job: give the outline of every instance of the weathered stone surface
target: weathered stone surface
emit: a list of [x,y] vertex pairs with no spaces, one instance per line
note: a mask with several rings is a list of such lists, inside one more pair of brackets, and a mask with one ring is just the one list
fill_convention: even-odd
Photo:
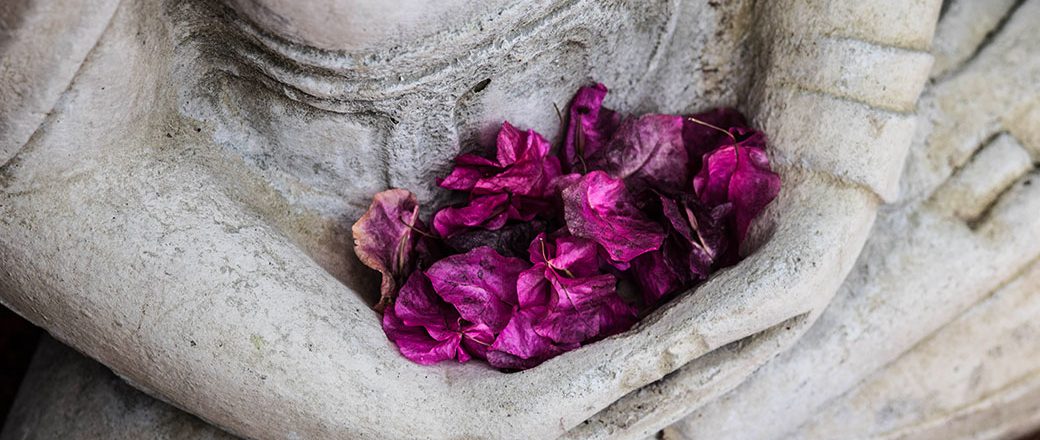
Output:
[[[0,280],[3,302],[147,391],[240,435],[259,438],[409,438],[420,432],[429,437],[546,438],[577,428],[570,436],[645,435],[680,416],[679,411],[735,386],[750,372],[792,343],[821,312],[853,263],[870,228],[879,200],[892,200],[915,120],[907,111],[924,82],[937,1],[794,0],[779,2],[658,2],[544,0],[511,4],[449,2],[442,11],[453,17],[398,34],[413,13],[379,14],[414,3],[329,2],[327,16],[284,1],[241,2],[141,0],[122,2],[42,126],[0,166]],[[557,358],[533,370],[507,375],[476,364],[421,367],[404,361],[384,338],[370,306],[371,278],[350,256],[349,226],[375,191],[391,186],[413,188],[429,206],[446,198],[431,185],[455,154],[484,140],[502,118],[554,135],[558,124],[551,103],[564,104],[575,88],[593,78],[613,87],[608,105],[626,111],[687,112],[720,105],[737,105],[772,137],[771,153],[785,181],[784,191],[753,230],[749,258],[653,314],[632,331]],[[361,3],[372,5],[368,28],[315,29]],[[664,413],[629,411],[654,392],[675,397]]]
[[1040,343],[1040,299],[1040,264],[1034,262],[1020,275],[969,310],[924,340],[893,363],[876,372],[845,395],[831,402],[795,432],[793,438],[838,438],[848,433],[865,438],[945,439],[960,438],[1016,438],[1040,427]]
[[[1031,125],[1040,97],[1034,78],[1040,45],[1033,25],[1040,19],[1040,1],[1026,1],[1009,13],[1007,21],[967,64],[933,80],[919,106],[922,121],[903,177],[904,199],[883,209],[854,270],[821,317],[790,350],[776,357],[730,393],[704,406],[668,431],[677,438],[833,438],[836,431],[853,438],[1005,438],[1035,427],[1036,385],[1033,377],[1040,361],[1028,336],[1040,296],[1036,295],[1035,262],[1040,255],[1040,198]],[[1000,362],[1001,350],[1007,350],[1007,362]]]
[[132,388],[106,368],[48,337],[43,337],[37,350],[13,407],[5,422],[0,440],[50,440],[54,439],[77,440],[145,439],[158,440],[231,440],[235,438],[198,419],[150,397]]

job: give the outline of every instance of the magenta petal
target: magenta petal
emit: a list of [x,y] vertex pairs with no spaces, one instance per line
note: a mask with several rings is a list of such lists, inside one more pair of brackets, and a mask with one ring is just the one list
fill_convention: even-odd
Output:
[[523,359],[539,359],[543,360],[561,353],[563,350],[555,345],[551,340],[535,332],[533,324],[538,318],[536,313],[529,311],[519,311],[512,318],[508,324],[498,336],[491,348],[496,351],[504,352]]
[[605,168],[613,177],[623,179],[632,179],[658,191],[675,194],[686,190],[690,177],[689,162],[682,135],[683,127],[683,118],[675,115],[655,115],[651,114],[627,120],[618,129],[613,139],[606,147],[604,155]]
[[430,364],[457,357],[464,362],[469,357],[459,349],[462,337],[457,328],[459,316],[455,310],[434,294],[427,278],[420,272],[416,271],[407,280],[396,299],[383,313],[383,328],[388,338],[398,346],[401,353],[407,358],[421,364]]
[[586,162],[600,154],[602,149],[611,138],[620,123],[620,116],[613,111],[602,107],[602,103],[607,93],[607,88],[601,83],[594,86],[581,88],[574,97],[569,109],[569,118],[564,147],[564,153],[569,169],[587,171],[584,166]]
[[543,158],[537,158],[516,163],[498,174],[478,180],[473,187],[474,193],[483,194],[506,193],[531,197],[542,198],[550,197],[552,193],[552,183],[562,175],[559,161],[556,157],[550,156]]
[[[692,169],[700,169],[700,159],[705,155],[724,145],[731,143],[731,139],[726,131],[736,128],[743,129],[747,128],[747,122],[743,115],[731,108],[720,108],[709,111],[692,115],[684,118],[683,131],[683,138],[690,160],[695,162]],[[690,119],[696,119],[699,123]],[[721,131],[716,128],[720,128],[725,131]]]
[[434,215],[433,228],[441,237],[447,238],[467,228],[480,227],[493,230],[503,227],[507,220],[507,205],[510,197],[506,194],[498,194],[477,197],[470,201],[466,206],[443,208]]
[[548,236],[543,233],[533,239],[528,249],[529,258],[532,263],[544,263],[564,272],[571,277],[581,277],[594,275],[599,273],[600,269],[599,248],[595,241],[575,236],[564,230]]
[[547,276],[553,289],[554,300],[547,315],[535,324],[534,328],[537,333],[561,344],[576,344],[595,338],[608,336],[628,328],[635,320],[636,310],[625,303],[616,292],[616,279],[613,275],[605,274],[588,277],[571,279],[547,272]]
[[435,332],[441,330],[457,332],[457,323],[459,315],[451,306],[443,301],[434,291],[428,277],[420,271],[415,271],[408,279],[393,304],[393,313],[407,326],[421,326],[433,330],[435,339],[443,339]]
[[438,180],[437,184],[443,188],[464,191],[471,191],[479,180],[483,177],[493,173],[500,168],[499,164],[489,159],[473,154],[463,154],[455,158],[456,166],[447,177]]
[[540,135],[532,130],[522,132],[507,122],[504,122],[497,136],[497,160],[502,167],[514,164],[518,162],[537,159],[547,157],[550,149],[549,143]]
[[495,173],[487,175],[476,182],[473,187],[473,191],[478,194],[492,194],[501,193],[543,199],[552,197],[554,193],[553,183],[562,175],[561,166],[557,157],[549,155],[550,145],[541,135],[531,130],[521,132],[505,121],[498,135],[498,158],[501,168]]
[[667,242],[662,249],[639,256],[632,263],[632,269],[637,283],[640,287],[644,300],[649,305],[653,305],[664,296],[678,291],[686,284],[689,277],[684,273],[686,260],[672,252],[667,252],[671,247]]
[[489,247],[479,247],[465,254],[449,256],[433,264],[426,272],[436,292],[446,301],[455,306],[462,318],[474,323],[485,324],[494,331],[500,331],[508,322],[517,303],[517,279],[520,273],[529,268],[529,264],[517,258],[503,257]]
[[459,362],[466,362],[461,359],[463,353],[482,359],[487,359],[486,354],[495,339],[495,335],[491,328],[484,324],[470,324],[462,328],[463,337],[462,340],[462,346],[464,350],[460,350]]
[[563,190],[565,217],[568,229],[573,235],[594,240],[602,246],[613,261],[625,263],[644,253],[658,249],[661,245],[664,235],[661,226],[649,220],[635,205],[634,201],[621,180],[615,179],[601,171],[594,171],[585,175],[577,183]]
[[764,138],[757,132],[735,145],[731,145],[715,151],[706,156],[701,172],[693,180],[695,192],[700,200],[708,206],[716,206],[726,203],[732,203],[737,245],[742,242],[752,220],[778,195],[780,188],[780,177],[771,171],[767,155],[759,145],[764,144]]
[[550,299],[550,286],[548,280],[545,278],[546,264],[535,264],[534,266],[519,274],[517,282],[518,305],[521,309],[548,308]]
[[414,327],[405,325],[392,312],[383,314],[383,329],[389,339],[396,344],[401,354],[411,361],[425,365],[429,365],[457,357],[461,337],[440,341],[431,337],[423,327]]
[[419,207],[414,195],[406,190],[391,189],[376,194],[368,210],[352,227],[356,254],[365,265],[380,272],[382,276],[381,291],[381,298],[375,306],[376,310],[383,310],[396,293],[399,283],[403,282],[412,269],[415,256],[416,235],[412,229],[424,227],[418,219]]
[[438,185],[443,188],[447,189],[465,191],[471,191],[475,186],[483,174],[479,169],[472,167],[468,167],[456,166],[449,175],[438,181]]

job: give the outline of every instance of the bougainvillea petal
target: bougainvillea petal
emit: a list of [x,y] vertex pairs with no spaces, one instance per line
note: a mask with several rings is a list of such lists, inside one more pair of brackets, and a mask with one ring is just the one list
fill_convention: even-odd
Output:
[[613,262],[626,263],[644,253],[658,249],[665,235],[661,226],[649,220],[636,206],[632,197],[621,180],[613,178],[601,171],[594,171],[583,176],[578,182],[563,190],[562,194],[567,228],[573,235],[594,240],[604,248]]
[[[414,327],[419,326],[430,329],[435,333],[441,330],[456,330],[459,315],[455,310],[435,293],[426,275],[419,271],[415,271],[408,279],[393,304],[393,312],[405,325]],[[435,338],[441,339],[438,334],[433,334]]]
[[554,157],[548,157],[527,160],[514,164],[498,174],[477,180],[473,188],[475,194],[487,194],[506,193],[538,198],[552,197],[552,182],[562,175],[559,160]]
[[688,281],[688,274],[684,273],[686,260],[678,253],[671,251],[677,245],[667,242],[660,250],[642,255],[631,262],[636,282],[640,288],[645,302],[650,306],[662,298],[681,289]]
[[605,168],[611,176],[648,186],[657,191],[673,194],[686,190],[691,175],[688,162],[687,151],[683,139],[683,118],[676,115],[660,115],[652,114],[626,120],[618,129],[612,141],[605,147],[604,154]]
[[460,353],[461,333],[450,327],[457,322],[459,317],[457,313],[434,293],[427,278],[417,270],[407,280],[395,301],[385,309],[382,322],[384,331],[389,339],[397,345],[403,356],[420,364],[430,364],[449,359],[458,358],[462,361],[468,360],[468,354]]
[[522,131],[518,130],[508,122],[504,122],[501,127],[496,139],[497,161],[503,167],[520,162],[548,157],[550,149],[549,143],[540,135],[532,130]]
[[416,236],[413,229],[421,226],[418,220],[419,207],[414,195],[406,190],[398,189],[391,189],[376,194],[368,210],[352,227],[356,255],[365,265],[380,272],[382,276],[379,302],[375,306],[376,310],[382,310],[393,298],[399,285],[411,271],[413,265]]
[[382,325],[388,339],[396,345],[403,356],[414,362],[425,365],[434,364],[445,360],[457,358],[459,350],[460,338],[443,341],[439,341],[431,337],[423,327],[413,327],[405,325],[392,313],[386,312],[383,316]]
[[561,353],[562,349],[554,344],[550,339],[538,334],[534,329],[533,323],[540,318],[536,312],[522,310],[514,314],[508,324],[498,336],[491,348],[491,350],[507,353],[525,360],[543,360]]
[[544,314],[549,305],[550,297],[550,287],[548,281],[545,276],[546,266],[544,263],[537,263],[529,269],[519,274],[517,283],[518,305],[520,309],[531,310],[537,308]]
[[531,262],[545,264],[563,272],[569,277],[582,277],[594,275],[600,273],[599,249],[595,241],[573,236],[565,229],[549,235],[543,233],[531,240],[528,253]]
[[491,230],[500,229],[508,219],[508,210],[509,197],[506,193],[476,197],[463,207],[450,207],[442,209],[433,216],[433,229],[442,237],[450,237],[468,228],[479,227]]
[[534,330],[539,334],[561,344],[573,344],[608,335],[620,328],[625,328],[633,322],[636,314],[634,308],[627,305],[616,293],[617,280],[613,275],[605,274],[580,278],[568,278],[555,273],[546,273],[553,290],[553,299],[548,313],[534,325]]
[[454,306],[465,320],[486,325],[494,331],[500,331],[508,322],[517,303],[517,279],[519,274],[531,266],[521,259],[501,256],[491,248],[480,247],[463,254],[449,256],[432,265],[426,272],[434,289],[440,297]]
[[690,259],[688,267],[695,280],[705,279],[710,272],[712,264],[728,249],[727,235],[725,231],[725,221],[732,215],[732,204],[724,203],[709,209],[691,196],[683,196],[678,200],[661,197],[662,210],[678,240],[683,244],[682,249],[687,250]]
[[730,137],[727,133],[729,129],[739,128],[744,129],[748,127],[747,122],[743,115],[733,109],[727,108],[721,108],[691,115],[684,118],[683,131],[683,138],[691,164],[691,169],[700,169],[702,156],[730,142]]
[[[491,328],[484,324],[470,324],[462,328],[462,352],[468,355],[482,359],[487,359],[487,352],[495,340],[495,333]],[[460,353],[460,362],[464,362]]]
[[498,169],[481,177],[474,182],[471,190],[476,194],[490,194],[505,193],[535,198],[547,198],[553,195],[552,183],[562,175],[561,166],[558,158],[549,154],[550,146],[547,140],[533,130],[520,131],[507,122],[502,125],[497,138],[497,153]]
[[751,221],[778,195],[780,187],[780,176],[771,171],[768,158],[762,147],[764,143],[764,136],[757,132],[735,129],[731,131],[741,140],[733,145],[726,146],[707,155],[700,173],[693,180],[694,189],[700,201],[709,206],[716,206],[726,203],[732,203],[735,232],[738,246],[743,240]]
[[564,146],[564,157],[570,169],[585,172],[595,168],[588,167],[587,162],[598,155],[620,125],[621,117],[616,112],[602,107],[602,103],[607,93],[607,88],[602,84],[597,84],[593,86],[582,87],[575,96],[569,108],[569,117]]

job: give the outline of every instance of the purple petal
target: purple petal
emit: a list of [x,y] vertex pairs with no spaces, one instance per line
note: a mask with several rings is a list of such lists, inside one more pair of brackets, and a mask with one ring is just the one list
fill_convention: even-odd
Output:
[[635,205],[634,201],[621,180],[615,179],[601,171],[594,171],[585,175],[577,183],[563,190],[565,217],[568,230],[575,236],[591,239],[603,246],[612,261],[624,264],[644,253],[658,249],[663,241],[664,235],[661,226],[649,220]]
[[553,156],[517,162],[498,174],[477,180],[473,188],[474,193],[484,194],[506,193],[538,198],[546,198],[552,195],[552,183],[562,175],[559,160]]
[[529,311],[518,311],[512,318],[508,324],[498,336],[491,348],[491,350],[508,354],[524,360],[540,362],[563,352],[562,348],[553,343],[553,341],[535,332],[533,322],[539,319],[536,313]]
[[442,209],[434,215],[433,228],[441,237],[447,238],[468,228],[479,227],[491,230],[498,229],[505,225],[508,218],[507,207],[510,197],[506,194],[496,194],[477,197],[470,201],[467,205],[460,207],[450,207]]
[[602,107],[603,100],[607,93],[607,89],[602,83],[589,87],[582,87],[575,96],[569,108],[569,119],[564,148],[565,158],[571,170],[578,170],[587,171],[585,166],[587,161],[599,154],[602,149],[610,139],[620,123],[620,116],[613,111]]
[[690,177],[688,158],[682,135],[684,123],[682,117],[674,115],[655,115],[651,114],[627,120],[622,124],[604,151],[605,168],[614,178],[629,179],[644,184],[658,191],[673,194],[686,190]]
[[701,158],[706,154],[730,142],[730,138],[726,131],[735,128],[747,128],[747,122],[743,115],[731,108],[720,108],[684,117],[683,132],[683,138],[690,160],[696,163],[691,163],[691,169],[700,169]]
[[522,132],[507,122],[504,122],[497,136],[497,155],[498,163],[503,167],[514,164],[518,162],[539,159],[547,157],[550,149],[549,143],[539,134],[531,130]]
[[617,279],[612,275],[604,274],[581,278],[567,278],[547,271],[546,276],[549,280],[553,291],[553,300],[546,316],[534,324],[534,330],[539,334],[562,344],[577,344],[591,339],[608,336],[628,328],[635,320],[636,310],[625,303],[616,292]]
[[383,313],[383,328],[389,340],[396,344],[401,354],[411,361],[425,365],[434,364],[446,360],[456,358],[459,351],[460,337],[442,341],[434,340],[423,327],[413,327],[405,325],[392,313]]
[[531,240],[528,250],[529,258],[532,263],[544,263],[564,272],[571,277],[581,277],[594,275],[599,273],[600,269],[599,249],[595,241],[574,236],[565,230],[561,230],[549,236],[543,233]]
[[438,180],[438,185],[446,189],[465,191],[471,191],[479,180],[486,175],[492,174],[497,170],[501,168],[498,163],[475,154],[463,154],[455,158],[455,167],[447,177]]
[[[463,337],[462,342],[463,352],[474,357],[481,359],[487,359],[487,352],[495,339],[495,335],[491,328],[483,324],[470,324],[462,328]],[[460,362],[466,362],[461,360],[462,356],[460,353]]]
[[[752,132],[747,137],[735,145],[730,145],[719,149],[705,156],[704,166],[693,181],[695,191],[700,201],[709,206],[716,206],[726,203],[732,203],[737,245],[743,241],[752,220],[778,195],[780,188],[780,177],[771,171],[767,155],[761,147],[764,143],[764,138],[759,132]],[[748,133],[734,130],[743,135]]]
[[375,308],[381,311],[394,297],[398,286],[411,271],[414,263],[416,239],[412,229],[424,227],[418,219],[419,207],[414,195],[405,190],[391,189],[376,194],[368,210],[352,227],[356,254],[365,265],[380,272],[382,276],[381,297]]
[[462,318],[473,323],[485,324],[494,331],[500,331],[508,322],[517,303],[517,279],[519,274],[531,266],[518,258],[503,257],[489,247],[481,247],[464,254],[450,256],[435,263],[426,272],[435,290],[445,301],[455,306]]
[[519,274],[517,283],[518,305],[520,309],[529,309],[540,308],[543,310],[549,306],[550,296],[549,290],[550,288],[548,280],[545,278],[546,264],[536,264],[532,267]]
[[648,305],[652,305],[665,296],[678,291],[683,288],[688,281],[689,276],[683,272],[687,262],[681,256],[677,256],[674,252],[668,252],[674,246],[667,242],[662,249],[639,256],[632,263],[632,269],[635,279],[641,290],[644,300]]
[[383,328],[388,338],[397,345],[400,351],[406,358],[421,364],[430,364],[457,357],[463,362],[468,360],[468,355],[458,349],[463,337],[457,328],[450,328],[457,325],[459,317],[457,312],[434,294],[426,277],[416,270],[402,287],[397,299],[383,312]]
[[422,326],[435,332],[443,330],[457,331],[458,312],[437,295],[434,291],[428,277],[419,271],[415,271],[407,280],[393,304],[393,314],[407,326]]

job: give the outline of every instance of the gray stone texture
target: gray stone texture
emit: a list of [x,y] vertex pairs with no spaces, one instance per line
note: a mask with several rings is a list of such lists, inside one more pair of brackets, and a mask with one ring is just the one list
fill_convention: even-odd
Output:
[[[668,438],[831,438],[836,434],[914,438],[1007,437],[1035,426],[1037,354],[1033,345],[1037,247],[1040,186],[1031,184],[1040,155],[1036,22],[1039,2],[948,2],[928,0],[632,1],[420,1],[152,0],[100,2],[93,8],[55,0],[18,0],[0,9],[0,292],[4,303],[147,393],[246,438],[644,438],[666,428]],[[375,192],[392,186],[412,189],[429,210],[450,199],[431,185],[457,153],[488,142],[502,119],[559,138],[555,109],[591,79],[612,87],[607,105],[628,112],[690,112],[723,105],[738,107],[771,137],[770,156],[784,180],[784,190],[753,229],[745,260],[648,317],[634,329],[519,373],[505,374],[477,364],[423,367],[408,363],[386,340],[370,307],[376,289],[371,275],[352,257],[349,228]],[[99,365],[51,342],[44,343],[4,438],[223,438],[229,435],[126,386]]]

